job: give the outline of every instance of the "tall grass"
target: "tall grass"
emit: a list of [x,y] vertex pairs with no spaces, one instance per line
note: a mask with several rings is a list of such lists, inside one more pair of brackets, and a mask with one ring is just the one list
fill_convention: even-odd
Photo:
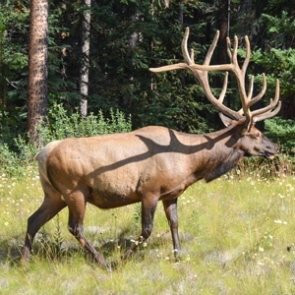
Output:
[[18,179],[0,175],[0,294],[236,294],[295,294],[295,221],[295,177],[267,178],[256,174],[238,177],[231,175],[219,179],[209,184],[197,183],[185,192],[179,200],[180,233],[183,251],[181,261],[176,263],[173,258],[171,236],[162,208],[158,206],[153,233],[146,246],[138,250],[135,255],[126,261],[121,259],[126,241],[135,238],[140,231],[139,204],[116,209],[103,211],[88,205],[85,223],[85,234],[113,265],[113,272],[106,272],[97,267],[79,247],[77,242],[67,231],[67,210],[62,211],[58,216],[44,226],[35,239],[33,260],[25,267],[20,267],[16,262],[24,237],[27,217],[39,206],[43,197],[35,167],[27,168],[25,179]]

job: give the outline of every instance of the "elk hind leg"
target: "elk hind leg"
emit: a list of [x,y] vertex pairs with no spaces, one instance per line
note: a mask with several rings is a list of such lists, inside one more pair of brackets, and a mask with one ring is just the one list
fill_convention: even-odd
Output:
[[29,260],[30,255],[32,247],[33,240],[36,234],[41,227],[47,222],[51,219],[61,210],[66,206],[65,202],[61,198],[61,194],[52,188],[47,187],[46,192],[44,188],[44,192],[45,194],[43,202],[37,211],[34,212],[28,219],[27,226],[27,230],[25,238],[25,242],[24,246],[22,250],[21,261],[24,262]]
[[69,215],[68,228],[70,232],[79,242],[84,249],[91,254],[91,255],[97,263],[105,268],[107,267],[106,262],[102,254],[96,251],[96,250],[86,239],[83,233],[83,223],[86,207],[85,193],[81,191],[76,191],[70,195],[66,197],[66,201],[69,209]]

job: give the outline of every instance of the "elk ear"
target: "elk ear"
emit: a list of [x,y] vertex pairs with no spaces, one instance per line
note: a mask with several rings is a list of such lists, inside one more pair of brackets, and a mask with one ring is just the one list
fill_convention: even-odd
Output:
[[222,113],[219,113],[219,116],[223,124],[227,127],[231,125],[233,121],[233,120],[226,116]]

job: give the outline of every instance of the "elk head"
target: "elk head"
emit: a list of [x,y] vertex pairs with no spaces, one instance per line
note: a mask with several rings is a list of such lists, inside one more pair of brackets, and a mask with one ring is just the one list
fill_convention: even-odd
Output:
[[[189,53],[187,45],[189,33],[189,28],[187,27],[183,38],[181,47],[183,56],[185,62],[149,69],[153,72],[164,72],[173,70],[184,69],[190,70],[201,85],[207,98],[220,113],[220,117],[225,126],[236,124],[240,127],[239,139],[237,145],[239,149],[243,151],[246,156],[262,156],[270,158],[274,156],[278,151],[278,146],[272,142],[266,137],[254,126],[256,122],[275,116],[279,112],[281,107],[280,94],[280,86],[278,78],[276,81],[275,95],[268,105],[262,108],[251,111],[250,108],[256,103],[261,100],[265,94],[267,87],[266,76],[262,73],[263,83],[261,90],[257,95],[253,97],[254,76],[250,76],[248,89],[246,89],[246,72],[249,64],[251,53],[249,38],[245,35],[246,56],[241,68],[238,62],[237,54],[238,48],[238,39],[236,35],[234,38],[233,47],[229,37],[227,37],[227,54],[231,63],[218,65],[209,65],[219,38],[219,31],[217,31],[213,40],[205,57],[203,64],[196,64],[194,60],[194,50]],[[242,106],[241,110],[235,111],[223,104],[224,98],[227,90],[228,78],[228,71],[233,74],[237,82],[239,94]],[[211,90],[208,77],[208,71],[225,71],[224,81],[222,89],[218,98],[215,97]]]

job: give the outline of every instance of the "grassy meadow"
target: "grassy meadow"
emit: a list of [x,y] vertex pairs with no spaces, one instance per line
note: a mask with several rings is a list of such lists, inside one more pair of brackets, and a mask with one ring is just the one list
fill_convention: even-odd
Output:
[[197,183],[186,191],[179,199],[179,207],[180,235],[183,249],[180,262],[175,262],[173,257],[171,235],[160,203],[156,213],[154,228],[151,238],[126,262],[121,259],[127,242],[140,234],[140,208],[138,204],[122,208],[106,211],[88,205],[85,223],[85,234],[104,254],[113,267],[112,272],[107,272],[96,266],[80,248],[77,241],[67,232],[67,209],[63,210],[58,216],[44,226],[36,238],[31,262],[25,266],[19,266],[17,261],[24,237],[27,217],[39,207],[43,198],[35,167],[28,167],[27,176],[20,179],[10,178],[0,173],[0,294],[174,294],[295,294],[295,177],[285,177],[265,179],[257,173],[239,178],[231,176],[223,177],[211,183]]

